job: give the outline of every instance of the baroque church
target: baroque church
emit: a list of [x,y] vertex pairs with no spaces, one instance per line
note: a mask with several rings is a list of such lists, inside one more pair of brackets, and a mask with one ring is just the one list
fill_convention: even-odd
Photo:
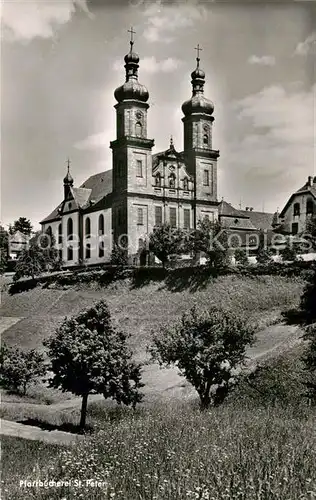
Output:
[[166,222],[172,226],[186,229],[195,228],[199,220],[207,218],[211,221],[219,219],[226,228],[231,228],[243,235],[271,227],[273,215],[251,210],[237,210],[225,201],[218,202],[217,193],[217,163],[220,151],[213,149],[212,132],[214,124],[214,105],[204,94],[205,74],[200,66],[199,45],[197,49],[196,67],[191,74],[192,96],[182,104],[183,121],[183,149],[180,153],[175,149],[172,139],[167,150],[153,154],[154,140],[148,137],[147,124],[149,91],[138,81],[139,55],[133,51],[133,30],[131,30],[130,52],[124,57],[126,77],[125,82],[114,91],[116,102],[116,138],[109,144],[112,151],[112,170],[98,173],[90,177],[79,187],[75,187],[69,168],[64,179],[63,200],[55,210],[41,222],[43,232],[54,234],[61,258],[67,267],[76,266],[82,263],[91,264],[101,264],[109,261],[114,241],[127,248],[130,263],[136,263],[147,238],[154,228]]

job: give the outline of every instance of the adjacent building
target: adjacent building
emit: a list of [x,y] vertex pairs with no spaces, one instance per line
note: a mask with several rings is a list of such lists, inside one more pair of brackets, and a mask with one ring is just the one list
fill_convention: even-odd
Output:
[[275,229],[282,233],[294,235],[303,233],[306,229],[307,223],[316,213],[316,177],[309,176],[306,183],[302,187],[292,194],[280,214],[275,215],[274,225]]

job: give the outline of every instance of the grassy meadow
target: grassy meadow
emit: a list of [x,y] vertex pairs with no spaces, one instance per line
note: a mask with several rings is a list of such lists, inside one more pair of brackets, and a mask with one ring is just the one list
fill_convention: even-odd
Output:
[[[56,499],[183,500],[187,499],[214,500],[311,500],[316,498],[316,411],[301,400],[301,346],[286,347],[286,325],[280,326],[281,312],[297,306],[305,283],[302,279],[273,276],[244,277],[233,275],[211,279],[202,289],[174,291],[164,282],[151,282],[136,287],[126,280],[103,288],[92,285],[61,290],[36,288],[16,295],[2,294],[1,314],[6,318],[19,318],[3,332],[3,340],[12,345],[41,349],[41,343],[66,316],[74,314],[102,298],[107,300],[115,322],[131,335],[131,344],[138,359],[146,360],[145,348],[151,333],[162,324],[176,320],[193,305],[204,308],[216,303],[247,315],[263,332],[258,338],[255,353],[261,354],[279,344],[278,357],[269,361],[271,369],[261,375],[254,388],[241,385],[223,406],[201,413],[182,380],[171,372],[147,366],[144,374],[146,402],[135,410],[120,408],[105,400],[91,398],[88,407],[88,428],[92,430],[81,443],[66,448],[17,438],[3,437],[3,499]],[[73,395],[51,390],[41,384],[31,388],[26,398],[4,394],[3,418],[36,422],[69,430],[78,423],[80,402],[73,404]],[[71,480],[71,488],[19,488],[20,478],[28,480]],[[103,481],[102,487],[85,485],[87,478]],[[75,480],[82,481],[81,487],[75,485]],[[171,390],[174,384],[179,392]]]
[[[141,408],[135,412],[127,410],[113,413],[111,418],[103,418],[101,431],[83,442],[67,449],[54,447],[5,438],[3,444],[3,461],[12,465],[4,470],[4,488],[9,493],[9,499],[73,499],[168,500],[200,499],[207,500],[241,499],[248,500],[312,500],[316,494],[316,449],[315,412],[307,407],[282,406],[278,407],[227,405],[201,414],[196,407],[179,403],[169,406],[157,405],[147,409]],[[18,480],[22,478],[32,480],[62,480],[71,482],[71,486],[63,488],[36,488],[20,489]],[[98,487],[85,485],[86,478],[106,482]],[[81,487],[76,486],[75,480],[82,480]],[[26,452],[28,457],[28,467],[25,463]]]

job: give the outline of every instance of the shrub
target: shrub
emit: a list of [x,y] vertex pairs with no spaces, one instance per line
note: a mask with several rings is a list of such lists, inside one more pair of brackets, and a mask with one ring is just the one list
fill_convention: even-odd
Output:
[[181,374],[191,383],[198,393],[202,408],[208,408],[211,403],[217,405],[223,401],[238,377],[236,369],[244,360],[246,347],[254,342],[254,329],[243,317],[229,311],[222,310],[214,306],[207,311],[200,312],[194,307],[187,313],[183,315],[181,321],[172,327],[163,328],[159,333],[153,335],[152,344],[149,349],[153,359],[161,365],[174,365],[178,367]]
[[10,347],[5,344],[1,345],[0,364],[0,378],[1,386],[8,390],[12,390],[16,392],[26,394],[27,388],[30,384],[36,382],[38,378],[45,375],[46,371],[46,367],[44,363],[44,357],[35,350],[23,351],[22,349],[14,347]]

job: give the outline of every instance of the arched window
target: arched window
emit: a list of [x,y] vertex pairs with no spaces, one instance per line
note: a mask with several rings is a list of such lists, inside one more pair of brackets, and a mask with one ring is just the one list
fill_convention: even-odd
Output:
[[184,178],[183,181],[183,189],[187,191],[189,188],[188,178]]
[[47,236],[48,235],[51,239],[52,235],[52,230],[51,226],[48,226],[45,232]]
[[142,135],[142,124],[139,122],[137,122],[135,128],[136,136],[141,137]]
[[73,260],[73,248],[72,246],[68,246],[67,251],[67,260],[69,261]]
[[175,174],[173,173],[171,173],[169,177],[169,187],[171,188],[175,188],[176,180]]
[[99,235],[104,235],[104,217],[102,213],[99,217],[98,223],[98,227]]
[[310,215],[314,213],[314,204],[312,200],[308,200],[307,203],[306,207],[306,211],[307,215]]
[[68,240],[72,240],[73,238],[73,222],[71,217],[70,217],[67,222],[67,238]]
[[85,257],[86,259],[90,259],[91,255],[91,247],[90,243],[87,243],[86,248]]
[[300,214],[300,205],[299,203],[295,203],[293,207],[293,215],[295,216],[299,216]]
[[[68,242],[72,240],[73,238],[73,222],[71,217],[70,217],[67,222],[67,240]],[[68,243],[67,254],[67,260],[73,260],[73,249],[72,245]]]
[[156,175],[155,180],[155,184],[157,187],[161,187],[161,174],[158,172]]
[[89,217],[87,217],[85,221],[85,236],[86,238],[90,238],[91,234],[91,222]]
[[104,240],[100,241],[99,246],[99,258],[105,257],[104,256],[105,253],[104,248],[104,241],[102,241]]
[[204,145],[208,145],[209,143],[209,139],[208,134],[204,134],[203,139],[203,143]]
[[61,222],[58,226],[58,244],[61,244],[62,242],[62,226]]

